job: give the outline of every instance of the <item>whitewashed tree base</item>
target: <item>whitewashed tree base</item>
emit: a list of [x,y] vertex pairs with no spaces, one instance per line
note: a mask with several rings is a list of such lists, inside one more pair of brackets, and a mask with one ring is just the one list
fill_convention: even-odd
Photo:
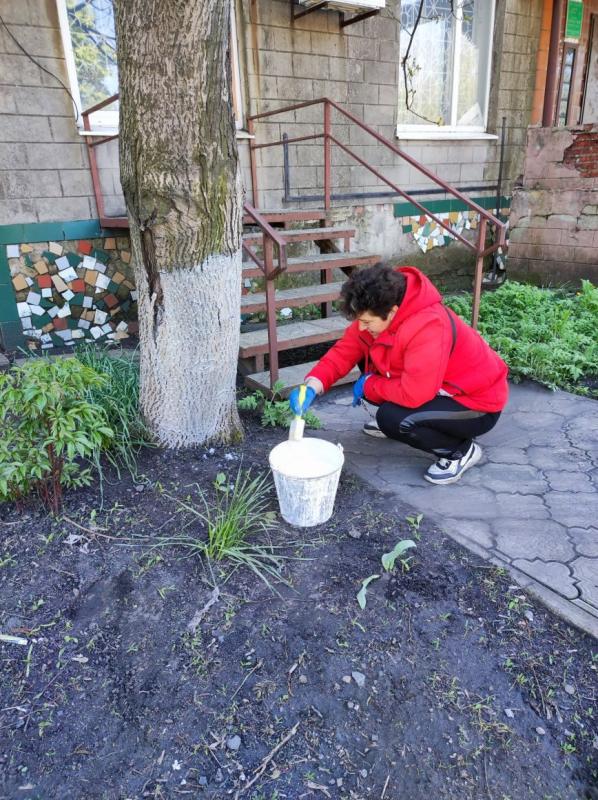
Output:
[[137,277],[146,284],[139,287],[141,390],[141,410],[159,443],[168,447],[184,447],[229,440],[240,429],[235,390],[240,318],[241,250],[232,255],[213,255],[192,269],[178,269],[160,272],[162,303],[154,322],[154,310],[144,273]]

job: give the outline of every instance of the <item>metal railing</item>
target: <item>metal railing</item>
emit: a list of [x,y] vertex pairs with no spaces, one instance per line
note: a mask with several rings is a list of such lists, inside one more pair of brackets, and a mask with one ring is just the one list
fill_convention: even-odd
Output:
[[[385,137],[336,102],[324,97],[253,115],[247,118],[249,133],[255,138],[255,123],[264,119],[319,104],[323,104],[323,132],[310,135],[288,137],[272,142],[260,143],[250,140],[250,163],[253,205],[257,205],[259,188],[256,157],[256,150],[322,139],[323,143],[324,179],[324,205],[327,212],[331,205],[332,168],[331,149],[333,144],[337,146],[354,160],[444,229],[468,248],[475,252],[476,260],[474,278],[472,313],[472,326],[477,329],[483,274],[484,257],[506,246],[506,226],[502,221],[433,173]],[[466,207],[480,216],[477,240],[474,244],[452,228],[450,224],[427,209],[424,205],[357,154],[332,134],[331,114],[333,109],[373,137],[379,143],[394,153],[447,193],[464,203]],[[495,226],[495,242],[486,247],[488,225]]]
[[[263,272],[265,280],[266,314],[268,334],[268,344],[270,383],[272,389],[279,377],[278,352],[278,345],[276,325],[276,307],[274,278],[286,270],[287,264],[286,241],[251,204],[245,202],[244,207],[245,215],[259,228],[262,235],[262,260],[257,255],[254,249],[243,241],[242,248]],[[274,263],[274,245],[278,247],[278,265]]]
[[98,214],[102,227],[115,228],[126,228],[130,225],[127,217],[106,217],[105,208],[96,156],[95,148],[101,145],[118,138],[119,134],[105,135],[91,131],[90,116],[94,113],[117,101],[119,97],[118,93],[81,112],[83,122],[86,144],[90,167],[93,188]]

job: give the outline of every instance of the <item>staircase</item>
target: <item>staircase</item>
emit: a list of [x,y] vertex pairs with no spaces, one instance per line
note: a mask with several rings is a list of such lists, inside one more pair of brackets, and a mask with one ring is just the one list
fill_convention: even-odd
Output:
[[[267,280],[265,291],[243,294],[241,302],[241,314],[268,312],[269,326],[243,332],[240,339],[239,364],[246,385],[269,393],[276,379],[284,384],[283,396],[300,383],[315,362],[300,363],[278,369],[277,356],[279,352],[321,343],[333,343],[342,336],[347,326],[345,318],[333,312],[331,303],[340,297],[340,289],[344,280],[357,268],[373,265],[381,260],[379,255],[349,250],[356,230],[346,226],[332,227],[326,224],[326,210],[282,210],[262,213],[261,217],[276,231],[280,249],[311,250],[308,254],[286,257],[284,269],[278,274],[311,274],[316,280],[310,284],[291,288],[278,288],[278,278]],[[242,279],[244,286],[247,279],[264,276],[265,251],[269,241],[263,230],[246,232],[243,236],[243,250],[251,257],[243,263]],[[286,307],[296,309],[316,303],[320,305],[321,318],[276,324],[274,312]],[[309,227],[289,229],[282,227],[297,222],[309,223]],[[359,371],[355,370],[338,383],[345,383],[354,380]],[[276,357],[272,358],[270,337],[275,336]],[[256,221],[247,215],[243,221],[247,226]],[[265,369],[265,355],[275,362]],[[274,365],[275,375],[270,371]]]
[[[377,255],[350,250],[355,231],[349,227],[331,227],[329,221],[332,201],[379,196],[375,194],[338,194],[333,178],[332,146],[342,152],[370,173],[395,196],[406,200],[475,255],[472,313],[472,327],[477,327],[485,257],[506,249],[506,225],[454,187],[448,184],[372,127],[330,98],[323,97],[247,116],[252,205],[245,202],[243,224],[252,228],[243,235],[243,252],[248,258],[243,267],[243,282],[257,276],[265,280],[264,291],[243,295],[241,314],[266,312],[267,326],[241,333],[239,364],[247,385],[270,392],[278,379],[284,383],[283,395],[302,381],[313,364],[305,363],[278,370],[278,352],[320,343],[332,343],[341,337],[348,323],[332,312],[332,302],[338,298],[342,282],[354,269],[374,264],[381,259]],[[323,202],[324,210],[289,210],[258,211],[255,206],[260,195],[257,153],[264,149],[317,140],[322,143],[323,193],[294,199],[308,202]],[[435,188],[430,190],[431,195],[440,192],[459,201],[479,216],[476,240],[471,241],[380,171],[335,135],[337,121],[354,126],[369,137],[371,142],[393,154],[396,159],[407,163]],[[292,137],[283,132],[280,140],[264,142],[256,140],[256,126],[267,119],[314,106],[323,106],[323,131]],[[117,138],[91,132],[90,116],[119,98],[115,95],[82,112],[94,192],[101,224],[107,228],[127,228],[128,218],[106,217],[95,152],[95,148]],[[276,311],[286,307],[298,308],[315,303],[321,306],[321,319],[278,324]],[[314,282],[307,286],[286,289],[278,285],[280,275],[285,274],[313,274]],[[311,252],[287,257],[288,250],[309,248]],[[288,175],[284,172],[285,190],[283,200],[288,197]],[[494,229],[493,242],[487,244],[488,229]],[[288,228],[298,222],[309,227]],[[340,382],[354,380],[352,373]],[[265,354],[269,362],[265,371]]]

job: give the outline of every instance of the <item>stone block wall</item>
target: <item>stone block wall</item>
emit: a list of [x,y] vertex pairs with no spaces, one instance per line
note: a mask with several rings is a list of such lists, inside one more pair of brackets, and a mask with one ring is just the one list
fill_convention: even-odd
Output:
[[[27,54],[68,86],[68,79],[60,34],[55,0],[0,0],[0,13],[8,29],[0,26],[0,100],[0,225],[65,220],[85,220],[97,216],[84,140],[78,133],[72,101],[63,87],[29,58]],[[25,51],[21,50],[10,34],[20,43]]]
[[510,275],[554,285],[586,278],[598,284],[598,124],[579,127],[561,128],[529,128],[523,185],[513,192],[509,254]]

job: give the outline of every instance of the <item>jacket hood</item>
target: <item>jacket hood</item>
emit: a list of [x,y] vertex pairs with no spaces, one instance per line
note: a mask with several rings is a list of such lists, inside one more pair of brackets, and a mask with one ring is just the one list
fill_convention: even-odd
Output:
[[440,303],[442,299],[440,294],[436,288],[428,278],[418,269],[410,266],[398,268],[397,271],[403,274],[406,280],[406,291],[393,322],[392,329],[399,325],[403,322],[410,316],[430,306]]

